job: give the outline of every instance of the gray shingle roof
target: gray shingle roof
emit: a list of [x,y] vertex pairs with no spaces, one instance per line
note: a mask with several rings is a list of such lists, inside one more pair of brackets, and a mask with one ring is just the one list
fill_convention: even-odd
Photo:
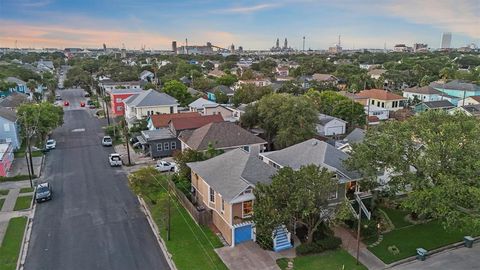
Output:
[[248,187],[256,185],[258,183],[263,183],[267,184],[271,182],[271,176],[275,174],[277,170],[258,159],[255,155],[252,155],[241,149],[235,149],[205,161],[189,163],[186,164],[196,173],[213,189],[220,194],[225,201],[230,202]]
[[434,82],[429,85],[435,88],[444,89],[456,90],[463,91],[480,91],[480,86],[475,84],[458,80],[454,80],[444,84]]
[[135,94],[131,96],[124,101],[128,106],[135,107],[139,107],[160,106],[168,106],[179,105],[176,99],[165,93],[161,93],[151,89],[142,92],[138,94]]
[[333,146],[325,142],[315,139],[311,139],[295,145],[294,145],[278,151],[268,152],[260,154],[265,156],[281,166],[288,166],[295,170],[299,169],[303,166],[313,164],[318,166],[327,168],[328,170],[333,171],[350,179],[357,179],[361,176],[356,172],[347,170],[342,162],[347,159],[349,155],[337,149]]
[[362,142],[364,138],[366,133],[365,130],[359,128],[355,128],[352,132],[345,137],[348,143],[358,143]]
[[439,100],[437,101],[433,101],[423,102],[424,105],[429,108],[451,108],[455,107],[450,101],[446,100]]
[[14,77],[8,77],[4,80],[7,82],[16,83],[18,85],[26,85],[26,82],[18,78]]
[[214,92],[218,91],[222,92],[227,95],[230,94],[234,94],[234,90],[227,86],[223,85],[219,85],[217,86],[212,89],[212,93],[216,93]]
[[136,88],[128,88],[126,89],[112,89],[111,92],[113,94],[121,94],[138,93],[142,93],[144,90]]
[[172,139],[177,137],[173,134],[172,133],[169,128],[159,128],[161,129],[151,130],[147,130],[141,131],[142,136],[147,142],[149,141],[165,139]]
[[420,94],[429,95],[434,94],[441,95],[442,93],[442,92],[430,86],[426,86],[422,87],[415,86],[415,87],[408,88],[403,91],[404,92]]
[[218,104],[212,101],[202,98],[198,98],[198,99],[189,104],[188,106],[192,108],[199,109],[204,109],[205,106],[214,106],[218,105]]
[[203,126],[193,131],[182,132],[179,137],[179,138],[191,148],[195,150],[206,150],[210,144],[217,148],[227,148],[240,147],[245,145],[260,144],[266,143],[266,141],[258,137],[246,130],[231,122],[214,122]]
[[2,107],[0,107],[0,117],[1,117],[12,122],[15,122],[17,120],[17,116],[15,111]]
[[1,98],[0,105],[1,107],[12,108],[16,108],[23,103],[27,102],[28,99],[26,95],[21,93],[13,92],[8,96],[2,99]]
[[319,124],[323,125],[324,126],[328,123],[333,120],[337,120],[342,122],[347,123],[347,122],[339,118],[319,113],[318,116]]

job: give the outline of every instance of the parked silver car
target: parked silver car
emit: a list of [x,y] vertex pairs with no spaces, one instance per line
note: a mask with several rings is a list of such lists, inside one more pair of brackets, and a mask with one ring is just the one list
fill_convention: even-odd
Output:
[[111,137],[109,136],[104,136],[102,139],[102,145],[105,146],[111,146],[113,145],[113,141]]

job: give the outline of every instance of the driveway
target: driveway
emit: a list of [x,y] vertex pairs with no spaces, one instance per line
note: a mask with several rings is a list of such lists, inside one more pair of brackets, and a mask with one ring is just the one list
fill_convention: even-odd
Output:
[[88,108],[82,108],[78,105],[84,98],[82,89],[56,91],[62,95],[63,100],[69,100],[70,106],[65,109],[63,126],[54,131],[52,136],[57,142],[57,148],[47,153],[43,178],[52,184],[54,193],[53,200],[37,205],[32,231],[31,239],[24,269],[47,270],[61,269],[118,270],[169,269],[159,245],[144,215],[141,211],[137,199],[128,187],[126,174],[122,169],[110,167],[107,161],[108,154],[114,151],[112,147],[101,147],[100,140],[103,134],[99,119],[94,118]]
[[238,245],[234,247],[223,247],[215,250],[219,256],[225,264],[230,270],[280,270],[270,252],[266,251],[261,248],[257,244],[252,241],[249,241]]
[[418,269],[427,270],[439,270],[462,269],[480,269],[480,263],[478,257],[480,253],[480,242],[476,242],[472,248],[468,248],[462,247],[452,250],[447,250],[433,255],[428,257],[425,261],[419,261],[417,260],[404,264],[391,268],[395,270],[414,270]]

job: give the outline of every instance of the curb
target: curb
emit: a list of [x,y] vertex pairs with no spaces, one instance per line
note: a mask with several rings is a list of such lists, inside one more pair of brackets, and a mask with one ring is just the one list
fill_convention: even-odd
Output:
[[[462,241],[460,242],[454,243],[452,244],[429,251],[428,250],[428,255],[427,259],[433,255],[440,253],[444,251],[448,251],[464,247],[464,242]],[[406,258],[396,262],[390,264],[385,267],[384,269],[389,269],[396,266],[409,263],[409,262],[416,261],[416,256],[413,256]],[[480,237],[474,237],[474,243],[480,242]]]
[[35,215],[36,209],[36,203],[33,203],[34,199],[32,199],[33,208],[32,211],[31,217],[26,217],[28,218],[27,225],[24,232],[24,235],[20,251],[20,254],[18,259],[17,264],[16,270],[23,270],[30,242],[33,224],[33,219]]
[[145,215],[150,226],[153,232],[162,251],[171,270],[177,270],[177,269],[173,260],[172,261],[172,256],[168,251],[166,247],[166,245],[164,241],[159,234],[159,232],[158,228],[151,215],[151,213],[147,206],[145,202],[141,197],[137,195],[137,198],[141,206],[142,211]]

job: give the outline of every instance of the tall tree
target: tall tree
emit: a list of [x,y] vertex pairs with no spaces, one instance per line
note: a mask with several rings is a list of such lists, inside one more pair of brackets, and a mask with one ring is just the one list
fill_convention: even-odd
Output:
[[36,135],[41,142],[45,140],[47,135],[57,127],[63,125],[63,108],[59,107],[47,102],[42,102],[37,104],[25,103],[19,106],[17,113],[22,132],[24,136],[28,134],[29,136]]
[[178,81],[174,80],[166,82],[162,90],[166,93],[175,98],[179,101],[182,106],[185,106],[191,98],[191,94],[187,91],[187,87],[182,83]]
[[237,106],[240,104],[247,104],[256,101],[269,94],[273,93],[273,91],[271,87],[267,86],[259,87],[253,84],[247,83],[249,84],[244,84],[237,90],[236,90],[232,99],[232,102]]
[[363,142],[353,146],[351,157],[347,162],[348,166],[361,172],[366,180],[370,180],[370,183],[376,183],[378,175],[386,170],[390,171],[391,179],[387,185],[392,192],[401,191],[407,191],[407,198],[402,205],[416,214],[422,214],[443,220],[447,226],[457,226],[470,231],[480,231],[480,162],[478,158],[480,154],[480,123],[478,119],[461,114],[452,114],[439,110],[431,110],[403,122],[387,122],[374,129],[369,130]]
[[329,199],[332,193],[336,191],[338,183],[333,173],[324,168],[320,168],[314,165],[309,165],[300,168],[300,170],[295,171],[291,168],[287,167],[280,169],[277,174],[272,177],[272,183],[268,185],[262,184],[257,184],[254,193],[256,199],[254,206],[254,220],[259,234],[270,234],[276,226],[282,225],[291,226],[295,222],[302,224],[307,228],[307,243],[311,243],[315,232],[319,227],[322,222],[327,222],[333,218],[334,208],[329,206]]

